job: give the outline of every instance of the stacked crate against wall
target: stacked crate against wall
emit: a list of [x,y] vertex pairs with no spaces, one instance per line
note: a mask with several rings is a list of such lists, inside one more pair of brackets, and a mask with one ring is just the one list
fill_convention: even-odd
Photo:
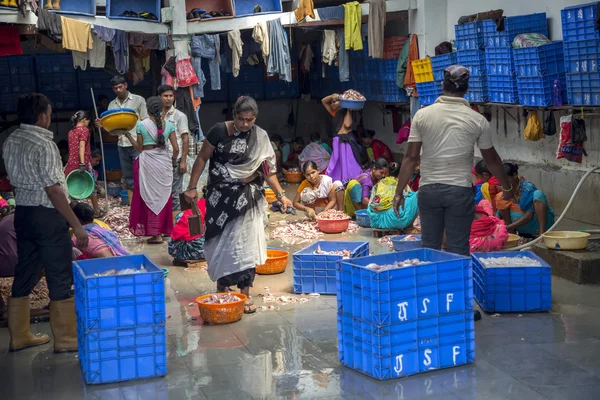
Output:
[[484,34],[484,26],[483,21],[476,21],[455,26],[457,53],[457,62],[470,70],[471,76],[469,82],[469,90],[464,98],[473,103],[480,103],[488,101],[487,73],[485,62],[485,56],[484,49],[486,45]]
[[457,55],[456,51],[451,53],[445,54],[433,57],[430,60],[433,78],[433,80],[429,82],[417,83],[417,91],[421,105],[429,105],[434,103],[438,97],[442,95],[442,82],[444,78],[444,70],[450,66],[457,64]]
[[437,369],[453,367],[473,362],[475,357],[475,347],[473,305],[473,274],[470,258],[428,249],[417,249],[339,261],[337,274],[338,324],[338,349],[340,362],[345,366],[380,380],[394,379]]
[[96,384],[162,376],[167,373],[166,349],[166,325],[164,272],[159,268],[146,256],[142,254],[122,257],[79,261],[73,263],[73,271],[75,291],[75,304],[77,319],[78,353],[84,379],[89,384]]
[[565,8],[562,12],[562,23],[564,54],[567,87],[568,91],[568,104],[585,106],[600,106],[600,71],[598,67],[598,62],[600,58],[600,43],[599,32],[595,28],[597,13],[597,3],[592,3]]

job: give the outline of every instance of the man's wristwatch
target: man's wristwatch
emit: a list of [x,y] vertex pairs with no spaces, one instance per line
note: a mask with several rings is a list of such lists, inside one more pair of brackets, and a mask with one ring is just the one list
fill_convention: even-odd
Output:
[[277,200],[281,200],[281,198],[285,196],[285,191],[281,191],[283,192],[277,194],[276,197]]

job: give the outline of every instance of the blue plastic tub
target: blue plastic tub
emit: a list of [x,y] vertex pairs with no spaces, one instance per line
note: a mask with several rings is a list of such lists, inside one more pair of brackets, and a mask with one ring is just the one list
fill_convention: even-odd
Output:
[[558,74],[564,74],[565,70],[563,41],[555,41],[555,42],[537,47],[519,48],[513,50],[514,60],[517,72],[517,76],[540,76]]
[[157,325],[141,326],[129,328],[85,331],[78,322],[78,355],[82,370],[84,379],[87,384],[101,384],[164,376],[167,372],[167,342],[165,325]]
[[370,228],[370,219],[369,215],[368,210],[364,209],[366,210],[359,210],[355,212],[356,220],[357,224],[362,227],[369,228]]
[[129,200],[128,191],[126,190],[122,190],[120,193],[121,201],[123,205],[129,205]]
[[[541,312],[550,310],[552,306],[551,266],[531,251],[524,252],[511,252],[477,253],[472,254],[475,298],[485,312]],[[541,267],[532,266],[524,267],[509,266],[505,267],[486,267],[481,260],[485,258],[496,257],[519,257],[517,256],[527,257],[537,260],[541,263]]]
[[556,74],[554,75],[547,75],[539,77],[517,77],[517,84],[520,104],[524,106],[532,106],[547,107],[553,105],[553,86],[555,80],[560,80],[561,86],[563,103],[567,102],[567,92],[566,79],[564,74]]
[[[386,325],[425,318],[443,314],[472,310],[473,304],[472,268],[470,258],[429,249],[411,250],[340,261],[338,275],[338,312],[373,324]],[[430,263],[421,265],[406,267],[385,271],[376,271],[366,268],[369,264],[385,265],[414,258]]]
[[600,39],[589,39],[567,42],[568,41],[563,42],[565,67],[565,72],[570,73],[586,73],[599,72],[598,63],[600,60]]
[[486,48],[485,54],[486,68],[487,75],[499,75],[512,76],[516,73],[512,49],[510,48]]
[[487,73],[486,64],[485,51],[474,49],[476,50],[463,50],[457,52],[457,58],[458,64],[463,66],[469,69],[472,77],[477,76],[485,75]]
[[561,12],[563,40],[567,42],[599,38],[599,33],[595,28],[597,9],[597,2],[592,3],[583,4],[565,8]]
[[474,362],[475,358],[475,337],[473,312],[469,310],[464,312],[433,316],[415,321],[404,322],[388,326],[373,325],[344,315],[338,315],[338,345],[340,362],[345,366],[379,380],[385,380],[404,377],[439,369],[454,367]]
[[443,81],[444,77],[444,70],[450,66],[457,64],[457,55],[456,51],[451,53],[445,54],[433,57],[430,58],[435,81]]
[[313,244],[293,254],[294,293],[301,293],[337,294],[336,277],[338,262],[342,260],[342,257],[338,255],[325,255],[313,254],[319,248],[324,251],[351,250],[351,258],[368,256],[369,252],[369,246],[367,242],[349,242],[327,241],[318,241]]
[[488,89],[489,101],[493,103],[513,104],[517,104],[519,101],[516,76],[492,75],[488,75]]
[[[77,318],[85,331],[101,329],[129,328],[144,325],[164,324],[166,320],[165,313],[165,295],[163,271],[144,254],[127,256],[87,260],[73,262],[73,270]],[[96,276],[94,275],[113,269],[117,271],[133,268],[139,270],[142,265],[147,272],[133,274],[106,276]]]
[[[403,251],[421,248],[422,244],[421,235],[402,235],[398,236],[393,236],[391,239],[395,251]],[[408,236],[413,236],[419,239],[418,240],[412,241],[404,241],[402,240]]]
[[567,81],[568,104],[586,106],[596,106],[600,105],[600,72],[590,73],[568,74],[566,75]]
[[495,21],[491,20],[483,21],[484,36],[486,49],[502,47],[510,48],[515,37],[520,34],[529,33],[539,33],[548,36],[548,27],[547,18],[545,13],[538,13],[534,14],[508,17],[504,18],[504,30],[498,33]]
[[485,46],[485,39],[484,34],[483,21],[477,21],[460,25],[455,25],[455,33],[456,45],[458,50],[466,50],[483,49]]

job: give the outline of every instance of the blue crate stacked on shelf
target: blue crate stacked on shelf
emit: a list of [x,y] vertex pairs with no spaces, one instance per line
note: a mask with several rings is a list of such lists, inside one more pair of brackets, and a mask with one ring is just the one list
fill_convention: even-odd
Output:
[[[338,353],[340,361],[343,365],[379,380],[399,378],[442,368],[448,368],[474,362],[475,356],[475,342],[473,312],[473,278],[470,258],[428,249],[420,249],[341,261],[338,267],[337,283],[338,287]],[[384,266],[400,262],[408,259],[418,259],[426,264],[391,269],[375,270],[372,265]]]
[[[509,252],[483,253],[472,253],[473,267],[474,291],[475,298],[485,312],[542,312],[549,311],[552,307],[551,267],[533,252],[529,251],[523,252]],[[531,265],[519,266],[510,265],[495,267],[487,266],[483,260],[487,258],[500,258],[498,257],[519,258],[526,258],[532,260]]]
[[428,82],[417,83],[417,91],[419,95],[420,104],[424,106],[433,104],[438,97],[442,95],[442,84],[444,77],[444,70],[450,66],[458,63],[457,54],[458,53],[455,52],[433,57],[430,58],[434,77],[434,81]]
[[[166,349],[167,345],[164,278],[164,272],[143,254],[122,257],[79,261],[73,263],[73,271],[75,290],[75,305],[77,318],[78,352],[84,379],[88,384],[97,384],[163,376],[167,373]],[[144,272],[118,275],[119,271],[130,269],[140,270],[143,266]],[[98,275],[110,270],[115,270],[117,274],[104,276]]]
[[600,72],[598,68],[598,61],[600,57],[600,42],[599,33],[595,28],[597,13],[597,3],[591,3],[566,8],[561,11],[565,66],[568,103],[573,105],[590,106],[600,106]]
[[251,96],[256,100],[264,100],[265,96],[264,81],[264,64],[261,63],[255,66],[245,65],[240,66],[240,71],[238,77],[232,77],[228,80],[229,86],[229,98],[234,100],[243,95]]
[[336,277],[338,262],[342,260],[343,256],[334,254],[316,254],[315,251],[320,251],[329,252],[347,250],[351,252],[350,258],[364,257],[369,255],[369,243],[363,242],[317,241],[317,242],[297,252],[293,256],[293,266],[294,288],[294,293],[316,293],[333,295],[337,294]]
[[457,60],[459,64],[469,69],[471,74],[469,81],[469,89],[465,97],[470,103],[483,103],[489,101],[488,88],[487,71],[486,64],[485,51],[477,49],[470,49],[466,50],[461,50],[457,51]]
[[536,47],[520,48],[513,49],[513,53],[517,72],[517,82],[521,104],[527,106],[534,106],[547,107],[553,105],[553,98],[554,86],[557,80],[561,90],[562,103],[566,103],[567,97],[564,61],[564,54],[562,42],[559,41]]
[[489,20],[484,21],[485,54],[488,80],[488,93],[491,102],[515,104],[519,102],[517,76],[512,46],[514,38],[518,35],[526,33],[538,33],[548,36],[548,26],[545,12],[535,14],[506,17],[504,21],[504,30],[499,32],[495,21]]
[[16,111],[16,106],[18,97],[23,94],[36,91],[36,83],[32,56],[26,55],[14,56],[0,57],[0,109],[3,112],[12,112]]
[[58,110],[73,110],[80,108],[79,99],[79,95],[77,87],[77,74],[74,73],[73,67],[72,54],[52,54],[50,55],[37,55],[35,61],[37,70],[38,90],[43,93],[51,100],[53,109]]
[[442,88],[442,83],[435,81],[428,82],[416,83],[416,87],[420,102],[421,106],[425,106],[433,104],[437,99],[439,97],[443,95]]

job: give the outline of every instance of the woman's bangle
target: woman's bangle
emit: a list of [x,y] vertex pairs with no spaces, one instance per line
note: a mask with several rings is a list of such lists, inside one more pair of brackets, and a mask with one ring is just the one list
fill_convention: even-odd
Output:
[[510,189],[504,189],[502,186],[502,191],[505,192],[511,192],[513,190],[513,186],[511,185]]
[[397,195],[393,198],[396,199],[400,199],[404,197],[403,195]]
[[195,190],[197,190],[197,186],[195,187],[187,187],[186,191]]

